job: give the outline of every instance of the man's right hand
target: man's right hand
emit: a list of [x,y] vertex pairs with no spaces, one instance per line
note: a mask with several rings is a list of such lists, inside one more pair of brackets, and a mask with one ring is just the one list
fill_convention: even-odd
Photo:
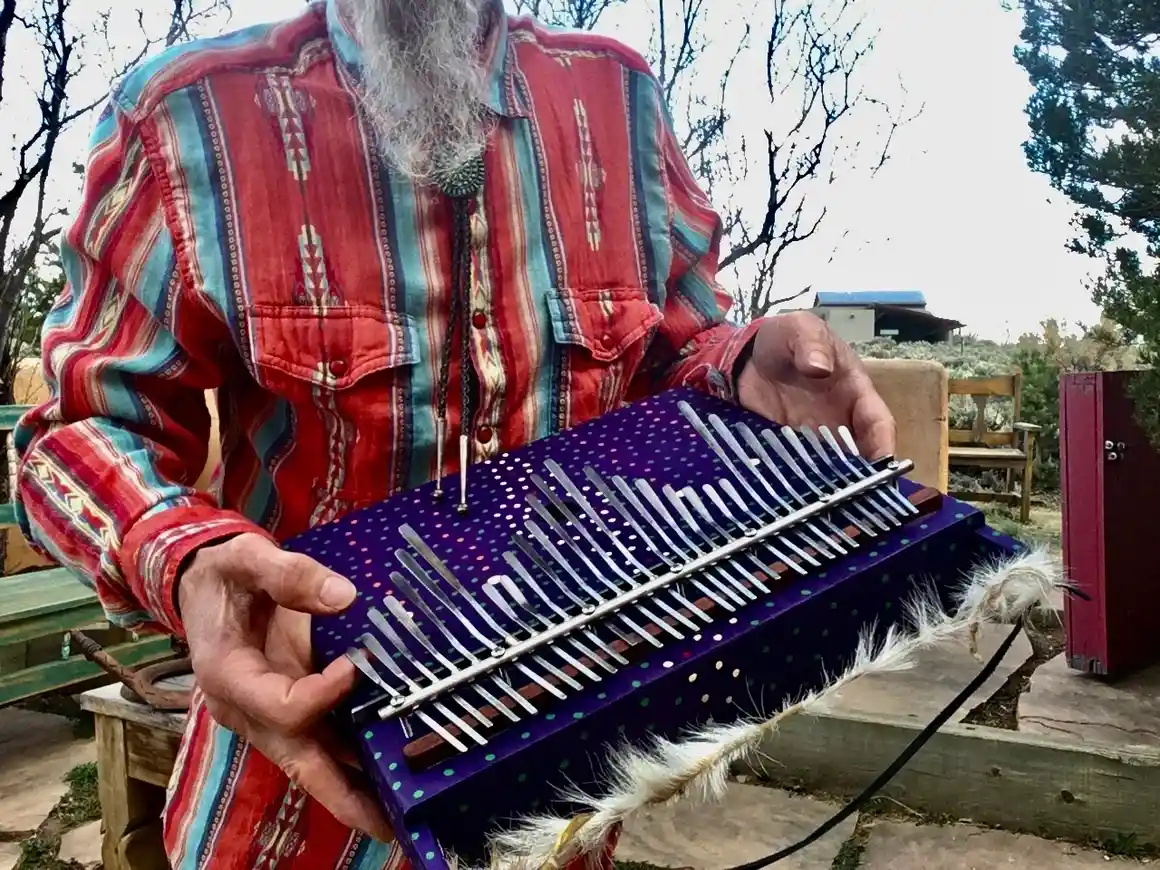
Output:
[[339,822],[388,843],[394,838],[391,829],[371,794],[359,787],[327,747],[335,743],[321,720],[353,688],[358,673],[344,656],[317,674],[311,667],[310,616],[341,613],[355,600],[354,586],[304,555],[287,553],[262,536],[246,534],[198,551],[183,573],[178,586],[178,601],[187,638],[194,674],[210,714],[221,725],[238,734],[287,774],[291,781],[327,808]]

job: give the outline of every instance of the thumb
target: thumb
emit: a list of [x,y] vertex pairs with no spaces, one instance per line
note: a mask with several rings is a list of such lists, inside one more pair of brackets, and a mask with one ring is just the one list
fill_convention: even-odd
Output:
[[263,591],[277,604],[290,610],[317,615],[329,615],[345,611],[356,599],[356,589],[349,580],[326,568],[308,556],[284,551],[264,541],[269,550],[247,553],[244,566],[248,586],[254,591]]
[[807,318],[801,318],[796,321],[796,333],[790,342],[795,370],[806,377],[822,379],[832,375],[835,367],[835,350],[833,341],[827,325],[820,319],[811,315]]

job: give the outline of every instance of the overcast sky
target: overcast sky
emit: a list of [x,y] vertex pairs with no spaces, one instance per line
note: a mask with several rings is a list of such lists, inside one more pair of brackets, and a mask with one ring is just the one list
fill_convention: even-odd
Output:
[[[786,289],[915,289],[923,291],[933,312],[963,321],[970,331],[995,340],[1014,339],[1046,318],[1091,323],[1099,316],[1084,285],[1091,263],[1065,250],[1072,208],[1027,167],[1020,147],[1028,134],[1023,110],[1031,88],[1012,56],[1021,25],[1020,14],[1002,10],[1000,0],[857,0],[881,35],[862,82],[869,93],[893,95],[903,81],[910,106],[926,105],[921,116],[898,134],[890,164],[871,181],[854,177],[825,191],[828,216],[818,237],[798,247],[779,269],[779,284]],[[642,51],[648,50],[653,27],[643,11],[654,4],[629,0],[628,7],[606,21],[605,29]],[[231,28],[295,14],[301,7],[301,0],[236,0]],[[713,25],[714,55],[705,61],[709,68],[729,56],[736,24],[721,20]],[[777,123],[734,102],[734,132],[760,136],[763,125]],[[61,165],[83,158],[83,135],[62,142]],[[844,132],[849,141],[874,135],[869,119],[855,118]],[[753,76],[763,86],[760,58],[755,52],[734,75]],[[714,0],[705,4],[726,16],[743,7],[732,0]],[[769,0],[742,4],[754,10],[753,27],[761,30],[761,11]],[[764,181],[760,179],[749,208],[759,208]],[[84,85],[98,92],[104,83],[96,73]],[[65,183],[60,196],[68,207],[72,182]],[[735,101],[746,93],[738,87]]]

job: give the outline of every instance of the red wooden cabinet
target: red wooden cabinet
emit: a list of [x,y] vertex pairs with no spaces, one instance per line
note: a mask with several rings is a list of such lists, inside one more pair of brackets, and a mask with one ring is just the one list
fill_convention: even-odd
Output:
[[1060,381],[1060,441],[1063,507],[1063,553],[1070,579],[1092,599],[1088,602],[1072,596],[1065,598],[1066,654],[1071,668],[1112,677],[1160,661],[1160,527],[1154,506],[1160,491],[1160,456],[1135,421],[1132,398],[1127,394],[1133,371],[1065,374]]

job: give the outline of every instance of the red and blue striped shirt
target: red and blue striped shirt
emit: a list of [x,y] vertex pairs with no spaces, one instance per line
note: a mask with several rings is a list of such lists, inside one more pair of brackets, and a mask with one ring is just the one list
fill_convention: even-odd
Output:
[[[67,286],[46,320],[42,357],[52,399],[25,417],[15,436],[19,455],[18,518],[37,547],[93,585],[113,622],[182,631],[173,596],[179,566],[196,548],[239,532],[260,532],[278,541],[433,478],[436,471],[436,385],[452,290],[450,201],[391,172],[359,110],[355,90],[360,50],[331,0],[313,4],[295,19],[177,47],[138,67],[117,87],[96,125],[80,211],[62,243]],[[735,362],[754,329],[725,323],[729,300],[716,278],[722,224],[682,156],[658,83],[638,54],[606,38],[553,30],[499,13],[488,42],[489,105],[499,119],[486,154],[486,182],[472,205],[476,228],[467,324],[478,399],[466,424],[477,458],[486,458],[607,412],[629,399],[685,383],[731,397]],[[236,736],[215,725],[196,699],[170,792],[165,838],[174,868],[379,868],[400,863],[398,851],[344,829]],[[206,460],[211,421],[203,398],[206,390],[217,390],[223,455],[218,493],[192,488]],[[450,390],[448,436],[460,430],[458,390]],[[459,451],[447,449],[445,474],[455,473]]]

